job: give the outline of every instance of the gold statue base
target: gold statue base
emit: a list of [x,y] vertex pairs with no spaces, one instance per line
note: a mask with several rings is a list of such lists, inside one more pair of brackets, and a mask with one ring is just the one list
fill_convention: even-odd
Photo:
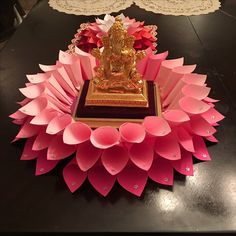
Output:
[[143,89],[142,93],[124,93],[108,92],[104,92],[100,90],[96,87],[92,81],[91,81],[89,85],[85,103],[85,106],[110,106],[115,107],[113,106],[120,107],[148,107],[148,98],[147,83],[145,80],[143,83]]

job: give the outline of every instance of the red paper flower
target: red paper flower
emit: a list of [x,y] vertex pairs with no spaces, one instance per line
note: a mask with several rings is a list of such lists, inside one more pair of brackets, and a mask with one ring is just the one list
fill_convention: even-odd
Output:
[[[86,52],[90,52],[94,48],[98,47],[102,47],[101,37],[106,34],[113,23],[114,23],[115,19],[112,15],[105,15],[104,20],[96,19],[96,22],[90,23],[85,23],[81,24],[80,28],[72,41],[72,43],[68,48],[73,51],[74,47],[76,46],[82,50]],[[157,42],[156,33],[157,28],[155,25],[151,25],[145,26],[144,22],[136,21],[135,19],[131,19],[122,15],[120,15],[123,21],[125,27],[127,28],[128,34],[133,35],[135,38],[134,48],[138,50],[143,50],[149,47],[155,51],[156,49],[156,40]]]

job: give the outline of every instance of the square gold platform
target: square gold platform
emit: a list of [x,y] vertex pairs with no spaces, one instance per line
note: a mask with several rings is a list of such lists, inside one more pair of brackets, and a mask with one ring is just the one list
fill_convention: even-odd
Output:
[[103,92],[98,90],[94,84],[94,83],[90,82],[89,85],[85,103],[85,106],[110,106],[115,107],[113,106],[120,107],[148,107],[148,92],[147,83],[145,80],[143,83],[143,89],[142,93],[137,94],[135,93],[123,93],[125,94],[118,93],[114,93],[110,92],[110,93],[106,92],[106,93]]
[[161,116],[161,106],[158,88],[152,81],[145,81],[146,85],[146,96],[148,105],[144,107],[139,106],[114,106],[108,105],[110,106],[105,105],[99,106],[86,104],[86,99],[89,93],[89,86],[92,82],[88,80],[84,84],[81,88],[73,110],[73,117],[76,121],[80,121],[87,124],[92,128],[96,128],[102,126],[111,126],[117,128],[125,122],[142,123],[144,118],[147,116]]

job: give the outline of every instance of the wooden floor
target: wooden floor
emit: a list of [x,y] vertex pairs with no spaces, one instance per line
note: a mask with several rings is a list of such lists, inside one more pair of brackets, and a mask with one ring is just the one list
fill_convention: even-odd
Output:
[[236,230],[236,136],[236,13],[236,0],[224,0],[220,10],[206,15],[194,16],[166,16],[145,11],[133,5],[122,12],[131,18],[135,18],[148,24],[156,24],[158,28],[158,52],[169,51],[169,58],[185,57],[185,64],[197,64],[197,73],[207,74],[207,85],[212,88],[210,97],[221,100],[216,107],[226,118],[218,128],[217,138],[221,142],[208,148],[213,161],[206,163],[198,163],[194,164],[195,176],[185,178],[181,175],[175,174],[174,188],[167,188],[156,184],[149,180],[146,188],[140,199],[124,191],[117,183],[106,199],[102,197],[87,182],[74,194],[69,193],[62,177],[62,169],[65,163],[58,166],[52,173],[39,177],[34,176],[35,162],[24,162],[19,160],[24,143],[9,144],[18,131],[18,127],[10,123],[8,116],[18,108],[16,102],[24,99],[18,90],[27,82],[25,75],[41,72],[37,64],[54,64],[58,57],[59,50],[66,50],[77,29],[82,22],[94,21],[95,16],[84,17],[59,13],[49,7],[47,1],[40,1],[28,15],[0,53],[0,112],[1,116],[0,128],[1,132],[0,145],[1,149],[0,182],[1,195],[0,208],[1,216],[0,231],[37,232],[55,232],[122,231],[133,231],[137,232],[148,231],[166,231],[177,232],[181,231],[208,232],[216,231],[220,232]]

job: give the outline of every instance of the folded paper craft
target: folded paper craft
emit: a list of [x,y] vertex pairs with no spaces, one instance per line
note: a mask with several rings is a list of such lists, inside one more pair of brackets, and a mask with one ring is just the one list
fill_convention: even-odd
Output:
[[[85,81],[90,80],[94,75],[93,69],[96,64],[95,58],[89,53],[82,51],[75,45],[73,53],[60,51],[58,61],[53,65],[39,65],[43,72],[33,75],[26,75],[29,81],[24,88],[20,88],[21,93],[26,97],[23,101],[19,102],[20,108],[10,116],[15,124],[20,125],[20,129],[14,140],[25,139],[27,140],[20,160],[29,160],[36,159],[36,175],[41,175],[49,172],[63,159],[68,158],[68,162],[63,171],[63,176],[66,183],[71,192],[76,191],[87,178],[93,187],[105,197],[111,190],[116,181],[126,190],[137,196],[141,195],[149,178],[158,183],[166,185],[173,185],[173,169],[184,175],[189,176],[194,175],[193,162],[193,157],[205,161],[211,160],[205,144],[204,139],[213,142],[218,142],[214,135],[218,122],[224,118],[214,107],[215,100],[208,97],[210,90],[206,85],[206,76],[194,72],[196,65],[183,65],[183,58],[174,59],[170,60],[166,59],[168,52],[155,54],[150,46],[146,50],[146,55],[137,65],[137,69],[144,79],[154,82],[160,91],[161,103],[161,115],[145,116],[141,123],[129,122],[124,122],[117,128],[111,126],[101,126],[95,129],[84,123],[73,118],[73,114],[77,97]],[[98,20],[99,26],[103,26],[103,22]]]

